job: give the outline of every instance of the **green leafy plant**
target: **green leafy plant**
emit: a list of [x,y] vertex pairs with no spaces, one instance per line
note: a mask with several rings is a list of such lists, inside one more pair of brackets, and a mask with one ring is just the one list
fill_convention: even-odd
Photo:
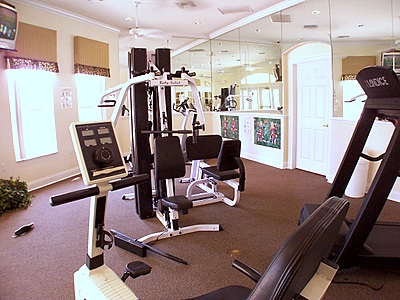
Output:
[[30,205],[32,200],[31,199],[32,197],[28,191],[27,184],[25,181],[20,181],[20,178],[13,179],[11,176],[10,179],[0,179],[0,216],[4,212],[14,210],[14,209],[26,207]]

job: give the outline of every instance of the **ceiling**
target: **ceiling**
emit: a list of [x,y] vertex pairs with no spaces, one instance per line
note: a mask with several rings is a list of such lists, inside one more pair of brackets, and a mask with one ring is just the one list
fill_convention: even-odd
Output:
[[[209,38],[210,34],[237,21],[259,12],[271,6],[281,2],[298,2],[300,1],[266,0],[228,0],[107,0],[15,0],[15,2],[25,3],[29,5],[44,5],[76,14],[108,25],[115,29],[120,31],[121,41],[121,48],[126,49],[133,47],[144,47],[151,49],[162,47],[167,47],[171,49],[177,49],[190,43],[199,38]],[[129,35],[129,28],[136,28],[136,20],[140,33],[145,33],[139,39]],[[137,20],[136,17],[136,2],[137,4]]]
[[[93,20],[120,33],[120,64],[126,66],[126,54],[131,47],[143,47],[149,49],[166,47],[172,50],[183,49],[188,45],[194,45],[199,41],[206,42],[196,48],[211,54],[209,39],[217,36],[219,40],[232,41],[230,44],[217,42],[212,43],[214,55],[219,51],[226,56],[219,59],[222,64],[228,61],[227,53],[237,51],[237,56],[229,55],[230,65],[235,65],[239,61],[248,63],[250,50],[246,50],[252,42],[256,48],[254,53],[267,52],[281,42],[292,43],[318,39],[326,42],[333,41],[347,41],[363,43],[372,41],[387,42],[389,36],[393,44],[400,38],[400,0],[337,0],[331,1],[323,0],[201,0],[42,0],[14,0],[15,2],[69,12]],[[290,22],[271,22],[266,13],[283,9],[282,14],[291,17]],[[239,41],[250,43],[237,50]],[[128,33],[131,27],[138,36],[136,37]],[[274,51],[274,59],[280,57],[280,51]],[[306,25],[316,25],[316,28],[307,28]],[[196,46],[190,55],[195,56]],[[240,26],[240,30],[229,30]],[[257,22],[249,22],[258,18]],[[260,48],[261,43],[264,48]]]

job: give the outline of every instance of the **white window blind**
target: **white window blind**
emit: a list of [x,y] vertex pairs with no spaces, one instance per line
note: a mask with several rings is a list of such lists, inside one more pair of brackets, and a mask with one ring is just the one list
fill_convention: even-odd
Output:
[[39,70],[21,69],[15,70],[8,70],[10,108],[12,120],[13,141],[15,154],[17,161],[25,160],[55,153],[57,152],[57,145],[55,121],[54,106],[54,89],[55,73]]
[[100,104],[100,94],[104,91],[105,85],[105,77],[93,75],[79,74],[75,74],[76,84],[77,89],[78,111],[79,121],[97,121],[103,119],[103,110],[97,106]]

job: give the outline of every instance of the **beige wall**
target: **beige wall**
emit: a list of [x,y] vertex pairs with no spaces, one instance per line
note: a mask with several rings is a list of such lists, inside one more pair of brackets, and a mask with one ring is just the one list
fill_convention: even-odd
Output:
[[[0,159],[1,166],[0,171],[1,178],[18,177],[28,182],[30,190],[40,186],[75,174],[78,170],[75,156],[72,152],[72,144],[68,129],[70,123],[78,120],[78,115],[76,97],[76,87],[74,79],[74,50],[73,37],[77,35],[108,43],[110,52],[110,60],[111,78],[106,80],[106,87],[110,87],[119,83],[119,77],[118,32],[58,15],[21,4],[15,3],[19,16],[19,21],[43,27],[52,29],[57,31],[58,59],[60,73],[56,75],[56,82],[54,86],[54,95],[56,127],[57,135],[58,153],[43,157],[20,162],[16,162],[13,147],[7,80],[4,60],[5,52],[0,50],[0,109],[1,113],[0,124],[0,138],[1,142]],[[60,100],[60,87],[72,87],[73,105],[72,109],[61,109]]]

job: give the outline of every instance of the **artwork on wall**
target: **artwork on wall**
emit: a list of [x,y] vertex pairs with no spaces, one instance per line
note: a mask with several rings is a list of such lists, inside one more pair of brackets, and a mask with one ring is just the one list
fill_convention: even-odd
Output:
[[254,144],[259,145],[280,149],[281,147],[281,119],[276,119],[266,118],[254,117]]
[[238,139],[239,139],[239,116],[223,115],[220,116],[221,128],[221,135],[223,138]]

